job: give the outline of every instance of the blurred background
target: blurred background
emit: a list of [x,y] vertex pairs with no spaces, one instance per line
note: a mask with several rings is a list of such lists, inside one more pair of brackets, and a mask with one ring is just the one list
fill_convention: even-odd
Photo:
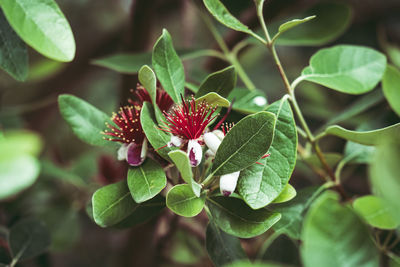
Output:
[[[124,68],[124,64],[140,66],[147,63],[152,47],[164,28],[169,30],[177,51],[194,51],[204,49],[218,49],[217,45],[198,12],[198,8],[203,9],[201,1],[177,0],[57,0],[71,26],[77,46],[76,58],[70,63],[61,63],[45,58],[33,50],[29,50],[29,78],[25,83],[17,82],[4,72],[0,72],[0,130],[26,129],[38,133],[43,143],[39,159],[41,168],[39,177],[33,186],[21,193],[0,203],[0,225],[9,226],[23,217],[34,216],[46,222],[52,236],[52,247],[47,253],[17,266],[212,266],[204,247],[204,234],[207,221],[204,214],[190,220],[184,219],[177,220],[166,210],[149,222],[130,229],[102,229],[93,223],[86,211],[86,204],[94,190],[105,183],[125,178],[126,170],[115,160],[115,151],[89,146],[77,139],[58,112],[57,95],[67,93],[79,96],[108,114],[127,102],[131,89],[136,87],[137,76]],[[278,49],[283,64],[291,80],[299,76],[312,54],[321,48],[338,44],[354,44],[368,46],[384,52],[392,63],[400,66],[400,0],[359,0],[337,1],[299,0],[268,0],[264,9],[266,20],[272,32],[278,23],[293,18],[303,18],[315,11],[325,18],[319,41],[298,43],[292,47],[289,36]],[[313,130],[317,130],[325,124],[329,123],[362,98],[365,107],[349,117],[335,121],[349,128],[371,129],[398,122],[379,89],[364,96],[351,96],[324,89],[305,82],[297,90],[298,101]],[[266,94],[269,104],[282,97],[285,92],[280,78],[265,47],[249,40],[239,54],[239,60],[257,88]],[[184,60],[187,82],[197,85],[210,73],[228,66],[224,62],[210,56]],[[231,1],[225,0],[225,4],[233,14],[252,29],[257,30],[259,25],[252,0]],[[343,176],[353,178],[345,180],[344,187],[350,192],[364,194],[369,192],[365,165],[354,165],[345,169]],[[318,180],[317,176],[307,165],[317,164],[312,159],[304,160],[300,157],[291,181],[297,190]],[[329,157],[333,164],[341,159],[335,152],[343,152],[344,142],[335,138],[327,139],[322,150],[332,152]],[[227,29],[214,21],[230,48],[247,38],[244,34]],[[249,255],[254,257],[266,237],[261,237],[243,241],[244,248]],[[9,257],[0,233],[0,261]],[[112,65],[112,57],[119,53],[117,72]],[[132,58],[124,57],[125,53],[136,53],[136,63],[129,62]],[[324,36],[324,26],[328,32],[338,31],[331,36]],[[243,88],[243,83],[238,78],[238,86]],[[280,253],[270,253],[266,258]],[[241,114],[233,114],[237,119]],[[291,258],[296,261],[297,254]]]

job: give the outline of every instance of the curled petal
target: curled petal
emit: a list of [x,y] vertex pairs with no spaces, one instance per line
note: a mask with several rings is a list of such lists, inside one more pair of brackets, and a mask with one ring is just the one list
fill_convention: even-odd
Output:
[[123,143],[120,147],[117,152],[117,159],[121,161],[127,159],[127,156],[128,144]]
[[198,166],[201,162],[202,158],[202,148],[200,144],[199,144],[197,140],[189,140],[188,145],[187,153],[190,161],[191,166],[194,167]]
[[172,134],[170,141],[169,143],[168,141],[168,147],[180,147],[182,144],[182,139],[176,136],[173,136]]
[[220,178],[220,193],[227,197],[231,195],[234,191],[236,187],[238,178],[240,174],[240,171],[236,171],[238,172],[235,172],[223,175]]
[[215,154],[222,141],[220,140],[216,134],[212,132],[207,132],[209,133],[205,133],[203,139],[204,137],[204,141],[208,148]]
[[136,143],[132,143],[128,145],[127,150],[127,155],[126,159],[129,165],[134,166],[138,166],[142,164],[146,156],[147,152],[147,141],[144,141],[142,145],[137,145]]

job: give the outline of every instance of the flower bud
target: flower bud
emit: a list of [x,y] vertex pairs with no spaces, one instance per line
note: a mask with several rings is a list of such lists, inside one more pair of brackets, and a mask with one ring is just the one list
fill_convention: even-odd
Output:
[[240,171],[236,171],[238,172],[235,172],[223,175],[220,178],[220,193],[227,197],[231,195],[234,191],[236,187],[238,178],[240,174]]
[[201,163],[202,157],[202,148],[198,141],[192,139],[188,141],[188,145],[187,154],[189,158],[191,167],[195,167],[197,166]]
[[127,154],[126,159],[129,165],[134,166],[138,166],[142,164],[146,157],[147,153],[147,141],[145,138],[142,145],[138,145],[135,143],[130,143],[127,148]]

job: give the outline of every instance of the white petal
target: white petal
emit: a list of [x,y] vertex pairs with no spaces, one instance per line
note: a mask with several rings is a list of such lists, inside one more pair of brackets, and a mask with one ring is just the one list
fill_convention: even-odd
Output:
[[142,159],[145,159],[146,155],[147,157],[147,152],[148,146],[147,139],[145,138],[142,145],[141,155],[140,155]]
[[182,144],[182,139],[176,136],[171,136],[170,142],[168,142],[168,147],[180,147]]
[[202,148],[200,144],[199,144],[197,140],[189,140],[188,145],[187,154],[189,158],[191,166],[194,167],[198,166],[201,162],[202,158]]
[[215,130],[211,132],[213,133],[222,141],[224,139],[225,135],[223,132],[224,131],[219,130]]
[[203,137],[205,143],[210,150],[215,154],[219,147],[221,143],[221,140],[212,132],[207,132],[209,133],[205,133]]
[[205,152],[205,156],[206,158],[211,157],[215,157],[215,153],[213,152],[209,149]]
[[236,187],[238,178],[240,174],[240,171],[236,171],[238,172],[235,172],[223,175],[220,178],[220,191],[222,195],[227,196],[231,195],[234,191]]
[[123,143],[119,149],[118,148],[117,155],[117,159],[121,161],[124,160],[126,160],[127,156],[128,145],[124,143],[124,145]]

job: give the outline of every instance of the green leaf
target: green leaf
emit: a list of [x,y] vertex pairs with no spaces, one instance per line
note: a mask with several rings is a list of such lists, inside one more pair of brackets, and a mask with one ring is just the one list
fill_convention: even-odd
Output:
[[220,197],[207,198],[207,205],[209,208],[213,219],[218,226],[218,227],[228,234],[242,238],[249,238],[257,236],[265,232],[281,218],[281,214],[262,209],[257,210],[253,210],[249,207],[241,200],[237,198],[218,196]]
[[108,227],[116,224],[120,222],[131,214],[138,206],[133,200],[130,192],[125,180],[105,186],[97,190],[93,195],[92,199],[93,209],[93,213],[94,219],[97,224],[102,227]]
[[184,72],[183,65],[174,48],[171,37],[167,30],[164,29],[162,34],[154,46],[153,50],[152,59],[152,63],[158,78],[164,89],[171,97],[176,103],[180,101],[180,96],[184,94],[184,90],[185,78]]
[[387,205],[384,200],[376,196],[369,195],[358,198],[353,202],[353,206],[357,213],[370,225],[377,228],[382,229],[395,229],[400,225],[393,216],[390,209]]
[[193,177],[192,168],[191,168],[189,159],[186,153],[180,150],[176,150],[168,153],[168,155],[174,163],[181,174],[182,177],[185,182],[191,187],[194,194],[198,197],[200,197],[201,188],[200,184],[196,183]]
[[321,49],[311,57],[309,66],[303,69],[300,79],[310,81],[340,92],[350,94],[360,94],[365,93],[373,89],[381,79],[386,68],[386,57],[381,53],[373,49],[361,46],[345,45],[338,45],[333,47]]
[[390,65],[388,65],[384,74],[382,82],[382,87],[384,94],[392,109],[400,116],[400,71],[396,68]]
[[19,260],[24,260],[35,257],[45,252],[50,245],[51,241],[49,232],[45,225],[40,221],[30,218],[32,219],[24,219],[18,222],[10,228],[9,241],[10,248],[14,258],[18,257]]
[[145,162],[141,166],[135,167],[130,167],[128,171],[127,180],[128,186],[130,191],[133,198],[136,203],[141,203],[146,201],[152,198],[162,191],[161,190],[165,188],[167,181],[165,173],[162,167],[157,163],[149,158],[147,158]]
[[146,89],[149,94],[152,101],[152,103],[156,103],[156,94],[157,96],[156,86],[157,80],[155,74],[151,68],[149,66],[145,65],[139,70],[138,78],[143,87]]
[[160,195],[155,196],[155,197],[148,201],[138,204],[134,211],[127,217],[123,220],[117,224],[112,227],[114,228],[123,229],[132,227],[132,226],[143,223],[149,220],[159,214],[165,207],[165,198]]
[[0,145],[0,200],[10,197],[17,194],[31,186],[32,186],[38,177],[40,169],[40,165],[38,160],[32,156],[24,154],[18,155],[10,156],[2,151]]
[[201,84],[194,98],[198,98],[207,94],[211,92],[214,92],[218,94],[223,97],[227,97],[236,85],[237,77],[236,72],[233,66],[231,66],[226,68],[208,75],[205,79]]
[[277,198],[273,200],[273,203],[280,203],[287,202],[291,200],[295,197],[297,193],[294,187],[289,184],[287,184]]
[[400,188],[400,181],[399,177],[400,169],[399,161],[400,155],[400,149],[399,134],[397,133],[392,136],[391,138],[387,137],[381,139],[370,168],[370,178],[373,191],[383,199],[386,201],[387,205],[392,211],[392,215],[396,218],[398,223],[400,223],[400,216],[399,212],[400,208],[399,196]]
[[70,126],[75,135],[83,141],[89,144],[99,146],[112,145],[110,141],[104,139],[103,130],[106,128],[105,123],[107,122],[111,123],[109,116],[104,113],[85,101],[79,98],[72,95],[64,94],[58,97],[59,110],[62,116]]
[[[307,17],[316,15],[316,18],[309,22],[301,25],[297,25],[296,29],[292,31],[288,31],[282,34],[277,40],[276,44],[280,45],[299,46],[320,46],[331,42],[343,34],[350,24],[352,16],[352,11],[349,5],[335,2],[324,2],[316,5],[305,12],[299,14],[289,19],[295,19],[299,17]],[[284,21],[278,21],[270,26],[271,32],[278,32],[281,24],[286,22]]]
[[17,0],[11,1],[5,0],[1,0],[0,4],[7,19],[10,24],[20,37],[28,44],[45,56],[58,61],[72,61],[75,55],[75,43],[72,31],[64,15],[55,1],[51,0]]
[[218,94],[213,92],[211,92],[196,99],[196,104],[198,104],[202,102],[203,101],[207,102],[210,106],[227,107],[231,106],[230,105],[230,102],[226,99]]
[[278,204],[272,206],[272,210],[278,212],[282,214],[282,218],[272,228],[278,233],[285,234],[294,239],[300,239],[300,235],[302,226],[304,219],[304,215],[309,206],[312,202],[319,194],[323,188],[322,186],[318,191],[316,187],[309,187],[299,190],[296,197],[292,200],[290,202]]
[[25,44],[18,36],[11,27],[4,16],[3,12],[0,11],[0,68],[4,70],[9,74],[15,79],[19,81],[25,81],[28,76],[28,56],[27,49]]
[[254,35],[254,32],[250,30],[247,26],[243,24],[231,14],[225,6],[218,0],[203,0],[204,5],[205,5],[208,10],[219,22],[232,29],[238,31]]
[[15,155],[28,154],[34,156],[38,156],[43,148],[43,141],[39,135],[33,132],[25,130],[19,130],[17,131],[6,131],[4,134],[4,138],[0,138],[0,150],[5,157],[9,157]]
[[348,130],[336,125],[328,127],[325,131],[325,134],[337,136],[344,139],[357,143],[365,145],[378,145],[381,140],[387,138],[391,136],[400,136],[400,123],[398,123],[393,125],[383,128],[375,130],[361,132]]
[[279,26],[278,32],[281,33],[283,33],[295,27],[311,20],[317,17],[314,14],[313,16],[309,16],[303,19],[294,19],[286,22]]
[[262,92],[258,90],[249,91],[248,89],[244,88],[236,88],[229,94],[228,98],[233,104],[233,110],[243,113],[248,114],[256,113],[265,109],[267,105],[267,100],[266,95]]
[[301,250],[304,266],[323,266],[327,267],[354,266],[379,266],[379,253],[373,242],[368,230],[359,217],[347,206],[342,205],[338,202],[339,196],[332,191],[328,191],[318,198],[311,207],[306,217],[303,227],[302,236],[303,244]]
[[[324,153],[324,156],[327,163],[330,167],[334,168],[340,161],[343,157],[340,153]],[[305,162],[310,165],[314,166],[318,168],[324,168],[321,163],[321,162],[316,154],[313,154],[306,158],[304,158],[304,160]]]
[[[301,266],[299,247],[298,243],[285,235],[280,235],[275,238],[276,233],[271,235],[264,243],[258,253],[258,258],[264,260],[262,261],[278,262],[281,264],[287,264],[290,266]],[[268,246],[265,248],[266,244]]]
[[275,114],[277,118],[273,141],[268,151],[270,157],[257,161],[262,164],[254,164],[242,171],[238,183],[238,191],[248,205],[254,209],[257,209],[266,206],[279,196],[284,189],[290,178],[295,165],[297,153],[297,133],[292,111],[287,100],[280,100],[270,105],[267,110]]
[[166,202],[167,207],[175,213],[181,216],[188,217],[193,217],[199,214],[203,209],[205,202],[205,196],[197,197],[193,192],[192,188],[187,184],[179,184],[181,185],[176,185],[167,193]]
[[146,52],[144,53],[119,53],[110,55],[105,57],[92,60],[91,63],[98,66],[107,68],[123,74],[137,74],[143,65],[150,65],[152,56],[151,53]]
[[155,117],[154,112],[152,106],[149,102],[144,102],[141,111],[140,119],[143,130],[148,140],[154,149],[156,149],[157,153],[161,155],[164,159],[169,160],[168,153],[173,150],[178,149],[173,147],[164,147],[170,140],[170,135],[163,131],[159,129],[153,118]]
[[268,151],[273,139],[276,120],[276,116],[272,113],[268,112],[259,112],[253,115],[249,115],[238,122],[227,134],[223,140],[216,153],[215,159],[212,168],[212,174],[217,175],[221,175],[238,171],[248,167],[257,161]]
[[207,227],[206,234],[206,247],[208,254],[215,266],[219,267],[229,263],[232,263],[239,260],[248,258],[247,257],[240,243],[239,239],[233,236],[227,234],[219,229],[215,223],[211,220]]
[[350,163],[361,163],[359,164],[365,163],[367,164],[372,162],[374,153],[375,153],[375,147],[362,145],[349,141],[345,144],[344,153],[345,158],[342,160],[345,160]]

